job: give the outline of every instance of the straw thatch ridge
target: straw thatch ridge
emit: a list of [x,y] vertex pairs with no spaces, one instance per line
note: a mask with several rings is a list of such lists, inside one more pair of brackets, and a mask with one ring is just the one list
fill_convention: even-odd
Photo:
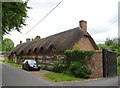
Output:
[[51,48],[55,49],[57,51],[63,51],[67,49],[72,49],[75,43],[76,43],[84,36],[88,36],[88,37],[93,45],[94,48],[97,49],[98,49],[98,48],[91,36],[90,37],[89,33],[85,34],[84,33],[78,26],[77,28],[75,28],[59,33],[56,34],[45,38],[32,41],[31,41],[27,43],[23,43],[16,46],[11,52],[11,54],[15,54],[17,55],[22,54],[26,54],[36,52],[41,52],[39,51],[46,52]]

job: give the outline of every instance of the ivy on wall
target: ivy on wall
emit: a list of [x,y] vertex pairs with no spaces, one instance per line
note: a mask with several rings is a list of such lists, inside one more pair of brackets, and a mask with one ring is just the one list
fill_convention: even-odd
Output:
[[95,51],[93,50],[65,50],[64,53],[65,53],[67,57],[67,61],[69,65],[71,61],[74,62],[80,62],[84,64],[86,61],[90,60]]
[[94,52],[92,49],[91,51],[85,50],[80,50],[76,49],[78,50],[65,50],[64,52],[66,55],[67,59],[64,60],[66,60],[64,64],[62,63],[61,65],[62,60],[61,62],[62,59],[60,59],[57,61],[55,61],[52,68],[45,66],[42,67],[42,69],[51,71],[61,73],[66,74],[77,77],[82,78],[89,78],[91,73],[91,69],[88,69],[86,65],[84,65],[85,62],[91,59],[91,58],[94,53]]

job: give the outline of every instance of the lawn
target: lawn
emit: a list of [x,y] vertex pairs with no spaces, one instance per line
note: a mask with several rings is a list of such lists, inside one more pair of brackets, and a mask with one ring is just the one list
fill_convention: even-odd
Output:
[[11,65],[15,67],[22,67],[22,65],[20,64],[15,64],[14,62],[8,61],[10,62],[4,62],[7,64]]
[[45,78],[46,77],[51,80],[55,82],[59,82],[68,81],[81,81],[86,80],[81,78],[76,78],[72,76],[67,75],[60,73],[51,73],[49,74],[45,74]]

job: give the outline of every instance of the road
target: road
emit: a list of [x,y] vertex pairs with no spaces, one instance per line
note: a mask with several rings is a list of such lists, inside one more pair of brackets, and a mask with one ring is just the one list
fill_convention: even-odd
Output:
[[[116,86],[118,85],[118,77],[104,78],[100,78],[102,79],[88,81],[76,82],[59,82],[55,83],[47,81],[40,77],[36,75],[34,75],[21,69],[22,68],[16,68],[12,66],[2,63],[0,63],[0,68],[2,68],[2,86]],[[91,87],[93,88],[95,87]],[[108,87],[104,87],[106,88]],[[115,87],[111,87],[113,88]]]
[[[118,77],[111,77],[109,78],[105,78],[97,79],[89,81],[88,79],[88,81],[76,82],[59,82],[54,85],[65,86],[118,86]],[[120,78],[119,77],[119,79],[120,79]],[[120,83],[119,84],[120,86]]]
[[23,70],[19,68],[19,69],[12,66],[6,64],[2,64],[2,86],[50,86],[50,83],[49,83],[43,79],[38,77]]

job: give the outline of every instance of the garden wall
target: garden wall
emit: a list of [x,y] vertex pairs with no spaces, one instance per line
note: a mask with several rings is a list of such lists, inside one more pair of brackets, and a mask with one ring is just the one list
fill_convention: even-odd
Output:
[[103,70],[102,57],[102,50],[96,50],[92,57],[90,61],[87,62],[87,65],[92,71],[91,77],[94,78],[98,78],[103,77]]

